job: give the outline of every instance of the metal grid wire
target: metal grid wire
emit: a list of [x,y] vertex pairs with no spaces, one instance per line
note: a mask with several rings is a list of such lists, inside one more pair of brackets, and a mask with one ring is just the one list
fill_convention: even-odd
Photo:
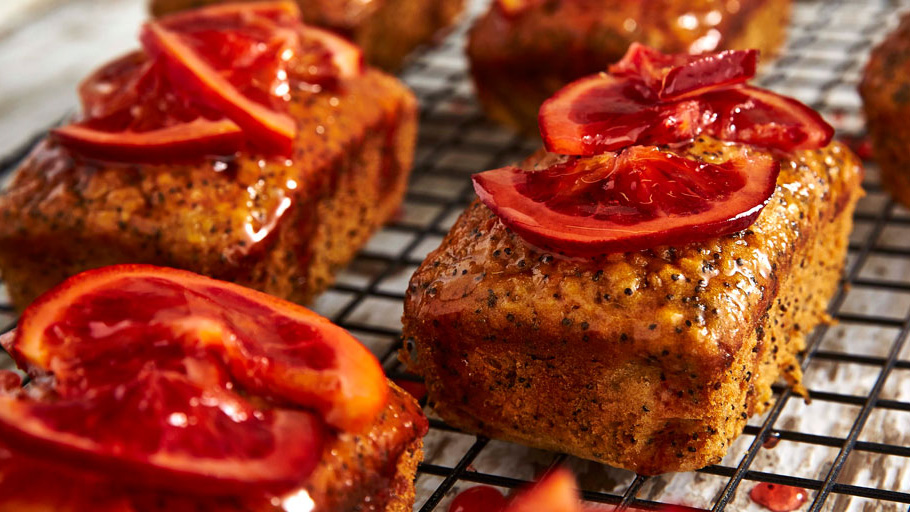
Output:
[[[892,203],[882,191],[874,164],[868,164],[865,186],[868,193],[857,210],[844,280],[829,308],[838,324],[820,326],[810,337],[802,366],[813,401],[809,406],[778,385],[775,404],[766,414],[752,419],[723,462],[692,473],[647,478],[574,458],[464,434],[431,417],[431,431],[426,440],[426,460],[419,466],[417,511],[445,511],[451,498],[464,488],[481,483],[507,490],[525,484],[543,471],[563,463],[578,472],[584,498],[592,502],[650,507],[682,496],[688,504],[714,510],[740,510],[749,507],[747,491],[759,481],[807,488],[811,497],[807,510],[907,510],[910,501],[910,351],[904,348],[910,324],[910,212]],[[410,380],[395,358],[400,342],[400,314],[408,279],[427,253],[435,248],[473,196],[469,174],[522,159],[539,145],[486,122],[473,96],[463,52],[466,22],[439,47],[417,58],[401,76],[418,94],[423,112],[413,178],[400,217],[374,237],[349,268],[340,273],[336,285],[317,300],[314,308],[349,330],[375,352],[392,378]],[[800,99],[823,112],[844,137],[861,138],[864,130],[855,89],[869,49],[897,20],[895,1],[796,1],[789,42],[782,57],[763,70],[760,84]],[[0,177],[5,179],[29,148],[0,159]],[[0,291],[0,318],[10,330],[15,320],[5,294]],[[780,442],[774,450],[764,448],[772,437]],[[474,15],[483,5],[472,5]]]

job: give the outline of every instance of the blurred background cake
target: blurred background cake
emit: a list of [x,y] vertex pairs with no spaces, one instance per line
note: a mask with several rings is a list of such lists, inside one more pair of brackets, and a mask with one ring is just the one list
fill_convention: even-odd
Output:
[[543,101],[564,85],[574,80],[606,69],[608,65],[620,59],[630,44],[637,41],[667,53],[698,53],[737,48],[755,48],[760,50],[765,63],[776,53],[784,41],[791,0],[495,0],[488,12],[479,19],[471,30],[467,49],[478,97],[489,117],[529,134],[537,133],[537,111]]
[[[464,0],[298,0],[306,23],[328,28],[349,38],[364,50],[366,59],[370,64],[388,71],[394,71],[400,68],[406,56],[419,45],[432,42],[456,21],[464,6]],[[154,16],[210,4],[226,3],[226,0],[151,0],[150,8]]]

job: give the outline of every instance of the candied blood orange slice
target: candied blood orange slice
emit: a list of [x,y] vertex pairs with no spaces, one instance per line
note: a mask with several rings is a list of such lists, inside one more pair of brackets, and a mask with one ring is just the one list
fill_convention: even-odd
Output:
[[600,74],[574,82],[543,103],[539,115],[539,127],[547,150],[558,154],[575,155],[590,155],[638,144],[656,144],[672,141],[685,140],[696,136],[702,123],[703,105],[693,99],[677,104],[672,115],[664,115],[652,91],[636,80],[629,80],[605,74]]
[[786,150],[816,149],[826,146],[831,140],[835,130],[816,112],[796,100],[762,89],[749,86],[741,86],[735,88],[708,92],[701,98],[714,115],[714,121],[703,128],[705,132],[720,139]]
[[712,89],[745,82],[755,76],[759,51],[754,49],[744,50],[733,50],[695,55],[683,54],[664,54],[654,49],[636,42],[630,46],[623,59],[609,67],[609,72],[615,76],[624,76],[640,79],[663,100],[679,98]]
[[[262,148],[282,154],[290,154],[296,133],[296,124],[293,118],[285,112],[281,112],[262,98],[271,100],[280,93],[285,94],[286,76],[282,78],[277,72],[257,91],[256,98],[246,94],[226,76],[220,72],[219,67],[210,61],[179,33],[166,28],[162,23],[153,21],[146,24],[143,29],[141,39],[145,48],[157,58],[164,59],[169,77],[176,85],[195,99],[221,112],[240,126],[251,140]],[[237,34],[229,32],[221,34],[213,30],[208,32],[205,41],[211,48],[208,52],[215,53],[214,47],[223,47],[226,43],[225,38],[236,38]],[[261,48],[250,39],[241,42],[240,46],[246,48]],[[271,59],[273,63],[286,48],[276,49]],[[291,46],[290,41],[286,44],[271,41],[277,47]],[[241,79],[240,74],[235,72],[236,82]],[[250,77],[242,77],[246,82]]]
[[60,396],[47,389],[42,399],[34,399],[27,393],[0,392],[0,432],[5,445],[14,451],[103,474],[117,481],[131,485],[199,494],[242,494],[266,491],[278,492],[299,486],[313,469],[321,456],[324,435],[322,423],[310,412],[282,408],[264,409],[227,390],[194,382],[190,374],[200,366],[161,369],[153,361],[148,363],[128,381],[94,389],[81,397]]
[[731,149],[730,158],[719,164],[697,161],[652,147],[633,146],[617,154],[609,153],[589,158],[576,159],[541,170],[523,170],[512,166],[473,175],[474,187],[481,200],[510,228],[534,246],[572,256],[589,257],[612,252],[634,251],[659,245],[678,245],[738,231],[752,224],[773,192],[779,172],[779,163],[771,157],[754,153],[746,148]]
[[361,50],[342,38],[321,30],[303,26],[296,6],[287,2],[271,2],[258,6],[254,4],[240,4],[210,7],[171,16],[145,25],[141,37],[144,47],[152,54],[165,61],[170,78],[193,98],[221,112],[241,126],[258,146],[284,154],[290,154],[296,133],[296,121],[286,112],[290,93],[304,82],[320,86],[334,87],[342,79],[358,75],[363,72],[363,59]]
[[377,359],[345,330],[307,309],[254,290],[183,271],[143,265],[118,265],[78,274],[35,302],[23,313],[11,350],[19,362],[54,375],[62,396],[72,396],[137,375],[149,360],[171,361],[170,355],[218,353],[232,380],[249,392],[319,410],[329,424],[347,430],[357,430],[369,424],[385,403],[389,387]]
[[592,155],[633,145],[663,145],[689,140],[703,133],[717,138],[785,151],[822,148],[833,137],[833,128],[809,107],[797,101],[766,90],[748,86],[740,83],[753,74],[757,54],[749,51],[725,52],[695,57],[664,55],[645,47],[639,46],[629,52],[622,62],[612,67],[613,72],[590,76],[569,84],[543,103],[539,113],[539,126],[546,148],[551,152],[568,155]]
[[211,121],[204,119],[197,119],[191,122],[142,132],[116,132],[106,131],[83,124],[71,124],[53,130],[54,135],[65,145],[89,157],[119,161],[165,162],[177,159],[189,159],[199,155],[220,155],[234,153],[242,143],[243,137],[240,128],[234,123],[228,120]]
[[78,153],[95,158],[122,161],[154,162],[178,159],[187,159],[208,155],[224,155],[233,153],[241,147],[244,140],[239,126],[217,113],[205,111],[174,94],[162,73],[162,68],[140,52],[133,52],[99,69],[80,84],[79,93],[83,106],[83,116],[76,122],[51,131],[61,143]]

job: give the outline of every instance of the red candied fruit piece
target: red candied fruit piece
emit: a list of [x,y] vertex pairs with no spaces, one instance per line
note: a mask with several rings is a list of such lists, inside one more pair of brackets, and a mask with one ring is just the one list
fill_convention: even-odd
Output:
[[[39,392],[47,398],[37,400],[25,393],[0,392],[0,429],[5,445],[16,452],[108,475],[112,480],[137,486],[199,494],[239,494],[289,490],[303,482],[320,458],[325,435],[323,423],[310,412],[287,409],[263,409],[223,388],[198,384],[175,368],[161,370],[151,363],[129,381],[91,390],[91,397],[60,397],[54,389],[37,388],[28,392]],[[212,367],[201,364],[193,370],[213,371]]]
[[[388,388],[379,362],[347,332],[306,309],[250,289],[177,270],[140,265],[121,265],[86,272],[71,278],[36,301],[24,313],[12,340],[2,340],[18,364],[36,378],[26,391],[9,390],[0,394],[0,431],[7,447],[51,460],[83,465],[129,483],[195,493],[221,493],[294,488],[307,476],[321,456],[324,422],[345,430],[358,431],[369,425],[385,404]],[[300,407],[319,410],[321,418]]]
[[362,73],[362,54],[355,45],[324,31],[302,25],[299,12],[294,4],[289,2],[272,2],[261,6],[238,4],[205,8],[186,14],[177,14],[146,24],[140,37],[146,50],[164,62],[170,77],[178,87],[189,92],[196,100],[221,112],[242,127],[257,145],[284,154],[290,154],[296,133],[296,122],[286,113],[290,92],[304,82],[324,86],[335,86],[340,78],[347,78]]
[[773,192],[780,166],[772,157],[753,153],[746,148],[733,149],[727,161],[717,164],[693,160],[653,147],[633,146],[617,154],[608,153],[594,157],[575,159],[540,170],[523,170],[512,166],[473,175],[474,187],[480,199],[510,228],[533,246],[571,256],[590,257],[612,252],[632,251],[667,244],[678,245],[738,231],[752,224]]
[[788,151],[821,148],[829,143],[834,129],[817,113],[802,103],[766,90],[741,84],[754,73],[756,54],[748,51],[728,52],[693,57],[664,55],[640,45],[633,45],[626,57],[611,69],[613,74],[602,73],[581,79],[564,87],[542,105],[539,115],[540,130],[546,147],[551,152],[568,155],[592,155],[633,145],[660,145],[684,142],[704,133],[723,140]]
[[685,54],[665,54],[636,42],[631,45],[623,58],[608,68],[611,75],[622,76],[640,80],[662,100],[675,99],[689,95],[693,95],[706,90],[745,82],[755,76],[759,53],[756,49],[742,50],[728,50],[720,52],[695,55]]
[[233,153],[242,147],[243,137],[240,127],[220,114],[200,107],[174,92],[163,72],[163,67],[140,52],[133,52],[99,69],[80,84],[79,94],[83,107],[83,116],[78,122],[57,128],[52,132],[61,143],[81,154],[95,158],[120,161],[153,162],[186,159],[209,155],[224,155]]

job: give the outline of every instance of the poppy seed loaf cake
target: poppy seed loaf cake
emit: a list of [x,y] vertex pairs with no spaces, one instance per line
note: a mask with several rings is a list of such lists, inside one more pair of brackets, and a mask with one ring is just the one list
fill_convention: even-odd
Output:
[[96,161],[79,156],[50,138],[41,142],[20,166],[10,186],[0,194],[0,272],[15,306],[20,310],[46,290],[80,271],[117,263],[147,263],[180,268],[249,286],[295,302],[305,303],[331,283],[334,270],[348,262],[369,236],[398,210],[411,167],[416,134],[416,101],[412,93],[394,78],[370,68],[361,76],[346,80],[340,90],[296,91],[289,102],[289,113],[296,121],[298,130],[291,157],[262,157],[246,152],[234,158],[170,164],[131,164]]
[[[686,245],[607,255],[597,259],[563,258],[531,248],[483,204],[475,201],[459,219],[439,248],[430,254],[411,279],[403,317],[406,346],[399,355],[410,370],[426,378],[430,403],[446,422],[465,431],[583,457],[647,475],[696,469],[719,461],[751,415],[764,411],[771,401],[771,384],[781,375],[799,391],[801,374],[796,356],[804,347],[804,336],[826,317],[827,302],[836,288],[844,262],[854,206],[861,193],[861,163],[843,146],[836,142],[823,149],[777,154],[781,169],[775,192],[755,223],[745,231]],[[701,136],[681,151],[691,158],[713,160],[732,146]],[[566,157],[538,154],[521,166],[529,170]]]

